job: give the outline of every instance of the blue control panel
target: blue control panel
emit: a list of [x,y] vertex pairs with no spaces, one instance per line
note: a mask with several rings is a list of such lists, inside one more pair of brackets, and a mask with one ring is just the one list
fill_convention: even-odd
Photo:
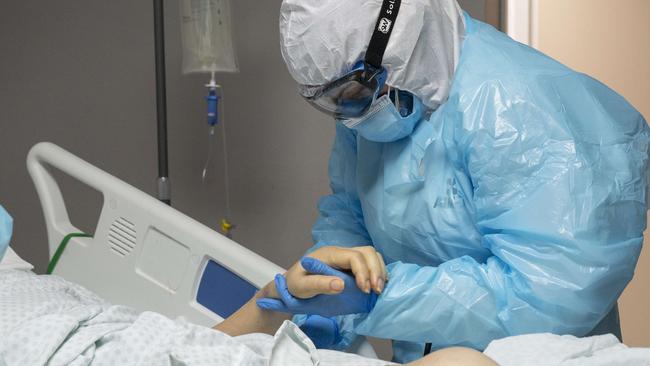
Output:
[[225,319],[232,314],[248,301],[255,293],[258,289],[250,283],[216,262],[209,260],[202,275],[199,286],[197,296],[197,302]]

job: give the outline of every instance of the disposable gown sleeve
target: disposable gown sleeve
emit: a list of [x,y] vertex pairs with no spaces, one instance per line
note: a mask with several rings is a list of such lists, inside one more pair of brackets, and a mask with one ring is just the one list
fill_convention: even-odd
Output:
[[[349,247],[373,245],[365,226],[361,206],[356,189],[357,139],[356,133],[337,122],[336,127],[336,134],[329,162],[329,174],[332,193],[321,198],[318,205],[319,216],[312,230],[312,235],[315,245],[306,252],[311,252],[322,246],[332,246]],[[328,348],[342,350],[347,348],[357,337],[354,327],[355,321],[361,315],[349,315],[336,317],[339,332],[336,343]],[[293,321],[300,326],[305,322],[306,315],[295,315]]]
[[[491,251],[492,256],[480,262],[467,256],[447,261],[436,267],[396,262],[388,266],[390,280],[372,311],[354,330],[359,334],[405,341],[433,343],[434,348],[460,344],[483,350],[491,340],[507,336],[534,332],[585,335],[608,313],[631,278],[641,249],[647,209],[648,128],[643,118],[621,97],[601,84],[581,74],[560,76],[555,80],[538,80],[542,85],[535,91],[522,84],[519,90],[508,89],[501,83],[487,83],[467,100],[450,100],[450,108],[465,111],[465,117],[455,123],[453,138],[463,156],[464,165],[473,187],[467,204],[474,206],[475,224],[481,234],[483,246]],[[508,93],[522,95],[510,103]]]
[[312,235],[315,246],[309,250],[311,251],[322,246],[336,246],[349,247],[371,245],[371,240],[364,224],[362,211],[356,188],[356,164],[357,160],[356,147],[356,135],[354,131],[349,129],[337,122],[336,127],[336,135],[329,163],[329,174],[332,193],[321,198],[318,205],[319,216],[312,230]]

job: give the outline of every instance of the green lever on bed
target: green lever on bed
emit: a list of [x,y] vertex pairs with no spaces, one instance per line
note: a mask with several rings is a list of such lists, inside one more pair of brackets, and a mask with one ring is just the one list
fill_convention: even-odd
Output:
[[63,238],[52,258],[49,263],[46,272],[48,275],[52,274],[58,262],[60,257],[64,251],[70,239],[74,237],[92,237],[92,235],[84,233],[70,233]]

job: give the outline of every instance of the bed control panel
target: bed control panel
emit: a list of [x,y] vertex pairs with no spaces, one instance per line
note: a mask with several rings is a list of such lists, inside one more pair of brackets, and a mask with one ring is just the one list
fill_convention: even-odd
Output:
[[256,287],[218,263],[212,260],[208,260],[200,280],[196,299],[198,303],[225,319],[232,314],[249,300],[255,293],[258,289]]

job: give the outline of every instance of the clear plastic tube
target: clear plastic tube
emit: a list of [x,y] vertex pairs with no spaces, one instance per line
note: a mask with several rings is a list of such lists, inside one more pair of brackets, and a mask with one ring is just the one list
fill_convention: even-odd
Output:
[[[224,181],[225,203],[225,218],[229,221],[231,217],[231,208],[230,199],[231,195],[230,193],[229,164],[227,142],[227,135],[226,122],[223,118],[221,122],[222,134],[223,161],[224,171]],[[223,103],[222,105],[222,114],[223,112]]]
[[205,163],[202,172],[202,181],[203,185],[207,185],[207,179],[208,169],[211,162],[214,148],[215,140],[214,136],[215,134],[215,126],[210,126],[208,130],[208,151]]
[[[235,226],[230,222],[231,214],[229,164],[227,142],[227,134],[226,121],[224,117],[225,111],[223,100],[223,94],[221,86],[215,84],[213,78],[209,85],[215,87],[219,96],[219,107],[217,110],[219,115],[217,119],[221,127],[221,138],[223,162],[223,176],[224,192],[225,214],[221,222],[221,229],[224,234],[229,237],[231,236],[231,231]],[[208,185],[209,172],[213,163],[213,157],[218,153],[216,148],[217,140],[216,136],[217,132],[216,125],[208,127],[208,152],[201,176],[203,185]]]

